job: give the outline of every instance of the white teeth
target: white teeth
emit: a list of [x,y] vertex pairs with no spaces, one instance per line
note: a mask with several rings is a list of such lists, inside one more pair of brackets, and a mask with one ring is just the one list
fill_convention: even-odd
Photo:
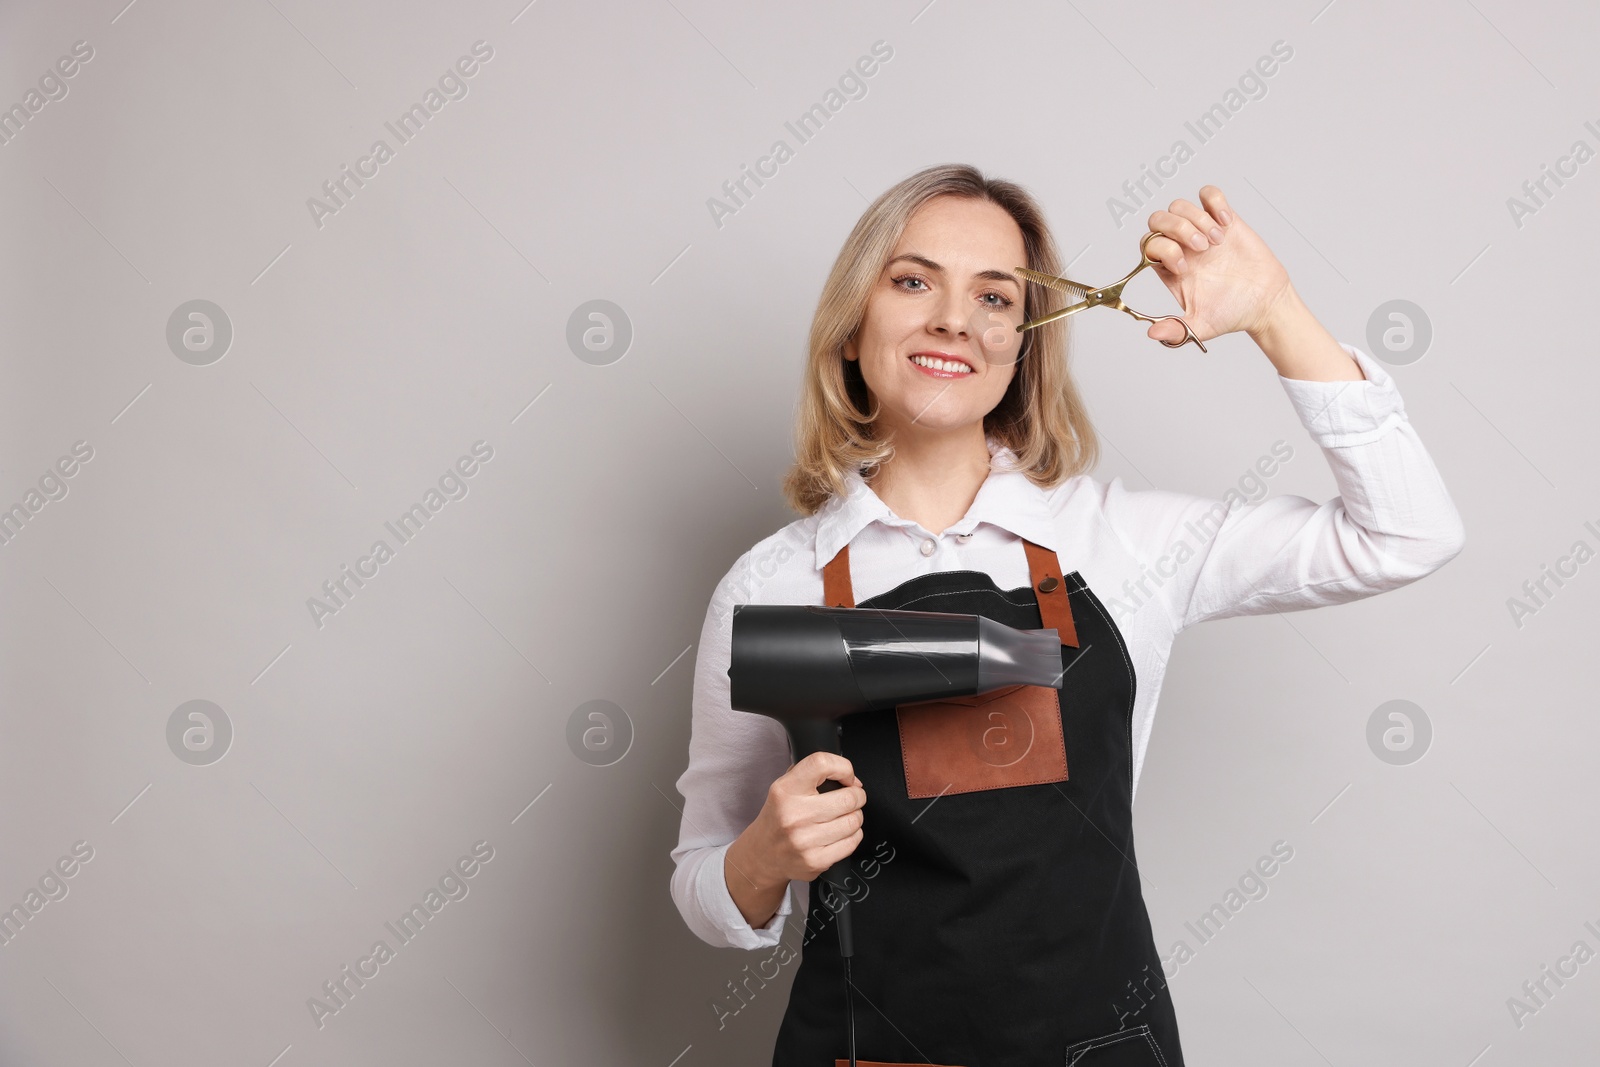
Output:
[[933,369],[951,373],[971,373],[971,368],[961,362],[941,360],[936,358],[920,355],[913,355],[910,359],[919,365]]

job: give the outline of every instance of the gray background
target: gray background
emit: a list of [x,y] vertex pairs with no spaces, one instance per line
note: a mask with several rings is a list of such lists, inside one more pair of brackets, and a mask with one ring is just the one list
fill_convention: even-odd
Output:
[[[755,955],[708,948],[685,929],[668,894],[695,645],[711,588],[741,551],[792,518],[779,494],[807,327],[825,272],[868,198],[923,165],[961,160],[1024,183],[1042,199],[1076,278],[1113,280],[1132,266],[1149,212],[1215,182],[1283,260],[1310,306],[1339,338],[1370,350],[1368,321],[1387,300],[1412,300],[1432,322],[1432,347],[1393,374],[1467,521],[1465,553],[1419,585],[1335,610],[1209,624],[1178,642],[1136,807],[1139,854],[1162,953],[1280,839],[1295,856],[1171,981],[1192,1063],[1497,1065],[1572,1062],[1600,1041],[1600,962],[1589,962],[1519,1027],[1506,1002],[1600,923],[1593,645],[1600,561],[1588,562],[1519,628],[1506,601],[1600,522],[1591,415],[1597,373],[1590,317],[1599,162],[1589,162],[1519,227],[1506,201],[1600,122],[1594,7],[1572,3],[1000,5],[954,2],[758,5],[679,0],[615,4],[113,1],[6,6],[0,17],[0,104],[16,103],[79,39],[95,55],[0,153],[0,312],[6,326],[1,507],[13,505],[80,439],[95,453],[1,553],[1,908],[17,903],[78,840],[95,853],[0,953],[0,1062],[7,1064],[738,1064],[766,1062],[793,968],[719,1029],[712,1004]],[[1280,438],[1296,449],[1270,490],[1327,499],[1334,483],[1259,352],[1240,334],[1172,353],[1109,311],[1080,318],[1075,365],[1108,446],[1098,476],[1218,497]],[[318,1028],[306,1004],[480,839],[495,858],[339,1012]],[[319,629],[305,604],[480,439],[495,452],[427,527]],[[480,39],[495,51],[453,99],[320,229],[305,204]],[[735,216],[715,225],[705,201],[758,157],[878,39],[895,55]],[[567,347],[568,316],[593,298],[616,302],[635,332],[623,358],[594,366]],[[192,366],[166,343],[168,317],[195,298],[219,305],[235,334],[221,360]],[[234,730],[224,759],[197,767],[168,747],[168,719],[188,700],[214,701]],[[1434,733],[1423,758],[1397,767],[1368,748],[1368,718],[1396,698],[1423,708]],[[1207,144],[1185,130],[1280,39],[1294,54]],[[1120,228],[1105,202],[1182,137],[1196,155]],[[572,716],[594,699],[620,706],[605,759],[568,744]],[[1173,306],[1148,275],[1134,307]]]

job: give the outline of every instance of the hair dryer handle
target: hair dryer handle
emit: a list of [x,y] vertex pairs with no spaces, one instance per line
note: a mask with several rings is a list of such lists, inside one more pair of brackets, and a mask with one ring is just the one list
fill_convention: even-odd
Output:
[[[840,738],[842,729],[839,720],[797,719],[786,723],[796,764],[813,752],[826,751],[842,756]],[[838,861],[820,876],[819,880],[829,886],[832,892],[837,894],[838,909],[836,913],[841,957],[853,957],[853,928],[851,920],[850,901],[844,884],[852,871],[847,857]],[[835,790],[843,786],[842,782],[829,778],[818,786],[818,793]]]

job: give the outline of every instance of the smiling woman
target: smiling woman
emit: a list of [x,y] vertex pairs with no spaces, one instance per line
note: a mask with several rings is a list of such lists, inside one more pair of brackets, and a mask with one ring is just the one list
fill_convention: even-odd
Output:
[[791,506],[806,514],[843,489],[850,470],[885,471],[900,444],[936,444],[928,467],[950,469],[949,427],[964,424],[969,432],[958,446],[970,461],[987,467],[986,434],[1015,451],[1021,464],[1049,482],[1093,467],[1099,448],[1083,402],[1066,366],[1066,326],[1060,321],[1018,335],[1015,327],[1053,308],[1054,293],[1013,273],[1017,265],[1048,274],[1060,274],[1058,251],[1037,206],[1021,188],[1007,182],[986,182],[969,167],[942,167],[922,172],[888,192],[867,210],[845,242],[823,292],[811,330],[808,374],[798,416],[796,462],[784,485]]
[[[1095,435],[1067,367],[1065,317],[1018,333],[1017,325],[1047,316],[1057,295],[1019,276],[1017,267],[1059,277],[1056,251],[1039,207],[1021,187],[956,164],[921,170],[880,195],[851,231],[824,285],[814,318],[786,497],[802,517],[746,551],[712,593],[697,652],[689,765],[677,783],[684,802],[671,891],[688,925],[711,945],[773,949],[796,908],[804,919],[804,951],[777,1036],[773,1067],[851,1063],[910,1064],[1109,1067],[1183,1067],[1177,1015],[1167,984],[1153,981],[1132,1008],[1126,992],[1162,971],[1139,878],[1130,812],[1175,636],[1203,620],[1341,603],[1402,586],[1437,569],[1462,549],[1462,523],[1385,370],[1359,349],[1338,343],[1306,309],[1277,259],[1214,185],[1151,215],[1143,246],[1198,341],[1241,330],[1259,346],[1339,486],[1331,501],[1269,496],[1257,478],[1221,501],[1094,479]],[[793,761],[782,725],[731,707],[729,611],[742,602],[967,614],[1060,636],[1060,689],[1019,686],[963,716],[908,704],[841,717],[838,748]],[[888,847],[896,862],[851,909],[854,937],[846,939],[837,894],[812,892],[822,872]],[[1051,738],[1049,767],[994,777],[1036,738]],[[1099,594],[1140,584],[1146,599],[1115,614]],[[1186,331],[1171,317],[1150,323],[1148,338],[1173,343]]]
[[[997,264],[1020,263],[1027,257],[1022,233],[1003,207],[988,201],[944,196],[931,200],[912,217],[872,293],[861,326],[843,345],[844,359],[855,364],[872,404],[871,425],[880,440],[905,443],[929,460],[920,466],[948,469],[963,453],[987,466],[987,451],[973,447],[986,414],[997,409],[1015,378],[1024,283]],[[919,480],[887,477],[874,486],[886,501],[896,494],[897,480],[912,495]],[[929,528],[942,528],[959,519],[962,511],[934,515]],[[976,322],[1010,319],[1011,328],[974,328]],[[949,434],[956,427],[970,427],[967,442]]]

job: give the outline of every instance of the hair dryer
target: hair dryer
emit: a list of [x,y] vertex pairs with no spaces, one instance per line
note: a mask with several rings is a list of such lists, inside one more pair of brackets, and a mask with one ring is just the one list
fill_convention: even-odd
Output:
[[[1060,689],[1062,674],[1059,632],[1055,629],[1021,631],[979,615],[817,606],[735,605],[733,612],[730,666],[730,704],[736,710],[767,715],[786,727],[795,763],[816,750],[841,754],[839,720],[846,715],[928,700],[982,694],[1007,685],[1028,684]],[[853,943],[850,902],[844,886],[850,866],[848,856],[831,866],[820,879],[836,893],[838,934],[846,987],[848,1063],[855,1067],[856,1057],[851,966]],[[818,792],[840,788],[842,783],[828,779]]]
[[[975,695],[1017,683],[1061,688],[1060,638],[1057,629],[1019,630],[975,614],[807,606],[747,605],[734,606],[729,673],[732,709],[767,715],[785,725],[795,763],[816,750],[841,754],[839,719],[846,715],[934,699]],[[848,857],[832,866],[821,878],[842,896],[837,914],[841,955],[854,955],[848,899],[842,892],[849,865]],[[818,792],[840,788],[841,782],[829,779]]]

